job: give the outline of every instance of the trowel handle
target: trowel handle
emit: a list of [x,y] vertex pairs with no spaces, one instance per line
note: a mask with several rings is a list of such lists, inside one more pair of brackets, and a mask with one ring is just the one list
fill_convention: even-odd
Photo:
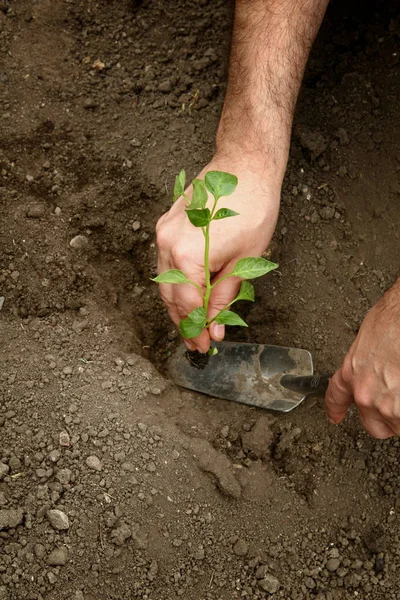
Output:
[[313,394],[321,396],[324,396],[327,390],[331,376],[331,375],[324,374],[322,375],[300,376],[292,375],[285,375],[281,378],[280,383],[283,387],[295,392],[301,393],[305,395]]

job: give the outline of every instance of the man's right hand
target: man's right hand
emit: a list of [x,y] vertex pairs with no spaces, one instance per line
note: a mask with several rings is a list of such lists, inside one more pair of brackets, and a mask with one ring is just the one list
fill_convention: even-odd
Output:
[[[238,185],[234,193],[229,197],[220,199],[218,207],[227,207],[238,212],[238,216],[212,223],[210,229],[210,247],[209,262],[214,281],[224,275],[232,271],[235,264],[241,258],[249,256],[261,256],[270,242],[276,223],[279,209],[281,181],[265,171],[255,172],[250,170],[243,164],[237,164],[215,157],[202,171],[198,177],[203,179],[206,172],[210,170],[228,171],[238,176]],[[205,289],[204,256],[204,238],[201,230],[190,223],[185,211],[187,204],[182,196],[174,204],[169,211],[160,218],[157,225],[157,240],[159,252],[158,273],[172,269],[178,269],[184,272],[187,277]],[[189,284],[161,284],[160,289],[161,295],[168,309],[171,319],[176,325],[195,308],[202,305],[201,291]],[[231,277],[225,280],[215,287],[210,298],[208,317],[212,318],[236,296],[240,286],[240,279]],[[209,330],[204,329],[199,337],[186,342],[189,349],[197,349],[201,352],[206,353],[210,346],[210,340],[221,341],[224,336],[224,326],[213,323]],[[191,185],[185,193],[191,198]]]

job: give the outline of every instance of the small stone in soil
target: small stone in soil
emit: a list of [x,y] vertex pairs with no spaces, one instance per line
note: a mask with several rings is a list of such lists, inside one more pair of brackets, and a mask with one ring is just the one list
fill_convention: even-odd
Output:
[[87,237],[83,235],[78,235],[76,236],[70,240],[69,244],[71,248],[76,249],[82,249],[86,247],[88,245],[89,241]]
[[22,509],[4,509],[0,511],[0,530],[14,528],[22,522],[23,517],[23,513]]
[[60,446],[69,447],[70,445],[70,438],[69,434],[65,431],[61,431],[59,437],[59,442]]
[[4,463],[0,462],[0,480],[1,480],[8,474],[10,469],[8,465]]
[[247,554],[248,550],[248,546],[247,542],[241,539],[238,539],[234,545],[233,547],[233,551],[235,555],[240,556],[244,556]]
[[280,584],[279,580],[275,577],[271,575],[266,575],[263,579],[259,580],[258,583],[259,587],[265,591],[270,594],[274,594],[275,593],[279,590],[280,586]]
[[101,471],[102,469],[102,464],[98,457],[94,455],[91,455],[93,456],[89,456],[86,460],[86,463],[89,468],[97,471]]
[[67,530],[69,527],[69,521],[67,516],[64,512],[54,509],[56,510],[49,510],[47,514],[48,519],[53,528],[57,530]]
[[56,549],[51,552],[47,559],[47,564],[53,566],[61,566],[65,565],[68,560],[69,556],[68,550],[66,546],[61,547]]

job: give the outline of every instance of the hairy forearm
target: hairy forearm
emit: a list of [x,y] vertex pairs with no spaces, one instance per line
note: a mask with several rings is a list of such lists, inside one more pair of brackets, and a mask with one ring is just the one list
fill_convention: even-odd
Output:
[[294,110],[308,56],[328,4],[330,0],[237,0],[236,5],[228,87],[217,136],[217,153],[231,157],[244,154],[257,164],[273,166],[282,178],[286,165]]

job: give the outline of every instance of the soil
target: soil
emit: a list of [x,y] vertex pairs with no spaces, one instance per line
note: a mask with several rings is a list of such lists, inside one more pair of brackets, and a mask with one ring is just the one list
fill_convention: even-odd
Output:
[[[61,600],[152,599],[223,600],[273,598],[286,600],[397,599],[400,593],[399,480],[399,440],[375,441],[361,429],[354,409],[339,428],[328,424],[322,402],[311,398],[289,415],[273,414],[179,389],[165,376],[165,363],[179,339],[150,279],[156,272],[155,222],[170,204],[173,177],[184,166],[191,177],[210,159],[226,81],[232,6],[222,0],[132,1],[0,0],[0,203],[1,368],[0,461],[0,599]],[[352,2],[332,2],[310,60],[298,106],[280,219],[270,252],[281,268],[256,284],[257,303],[241,307],[250,329],[230,332],[230,339],[302,347],[311,350],[318,372],[332,372],[339,366],[365,314],[398,275],[400,209],[399,96],[400,23],[397,2]]]

